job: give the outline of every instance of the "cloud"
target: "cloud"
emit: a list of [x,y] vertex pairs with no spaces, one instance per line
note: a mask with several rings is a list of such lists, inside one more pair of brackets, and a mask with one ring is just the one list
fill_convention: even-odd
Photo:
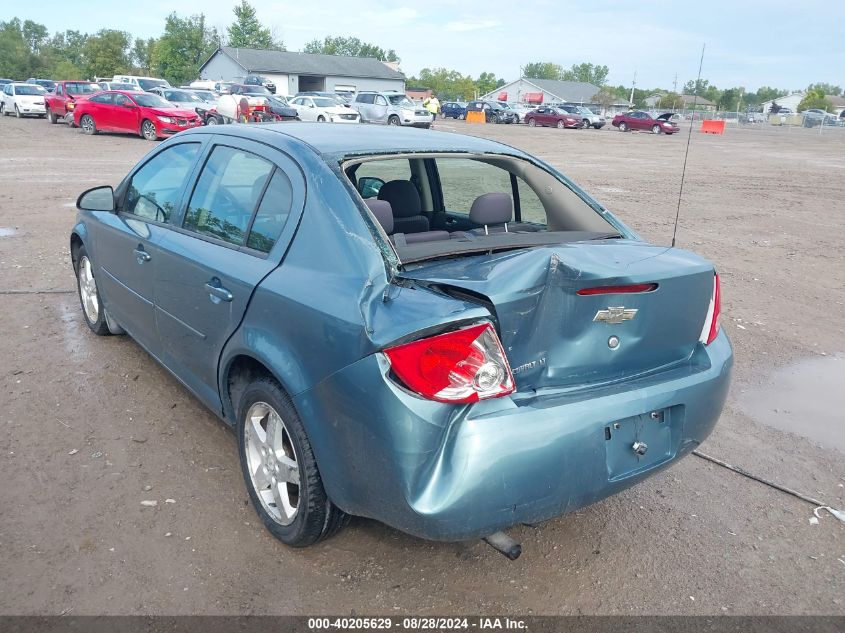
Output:
[[481,20],[465,19],[463,20],[450,22],[445,25],[445,28],[450,31],[459,32],[464,32],[480,30],[494,28],[500,26],[501,22],[493,20]]

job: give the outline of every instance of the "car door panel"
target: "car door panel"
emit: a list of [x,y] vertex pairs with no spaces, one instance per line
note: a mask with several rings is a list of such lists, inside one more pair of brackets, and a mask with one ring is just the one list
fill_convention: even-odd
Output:
[[[162,349],[163,362],[211,407],[220,406],[217,390],[217,364],[224,345],[241,322],[255,288],[279,263],[278,253],[284,251],[282,242],[292,237],[287,225],[267,257],[245,246],[234,245],[190,229],[188,222],[174,222],[185,225],[169,230],[157,244],[158,252],[155,268],[155,316]],[[210,166],[214,150],[220,146],[251,153],[268,162],[271,170],[281,168],[293,184],[296,193],[291,196],[291,208],[304,205],[304,181],[296,165],[282,153],[257,144],[225,137],[215,137],[220,144],[210,143],[203,162]],[[194,189],[198,190],[203,182],[203,170],[197,174]],[[268,185],[260,181],[253,184],[259,192],[258,199]],[[189,217],[191,201],[186,197],[184,217]]]

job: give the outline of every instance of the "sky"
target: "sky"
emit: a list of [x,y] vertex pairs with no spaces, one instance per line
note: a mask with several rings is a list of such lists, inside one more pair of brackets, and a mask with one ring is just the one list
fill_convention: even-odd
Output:
[[[521,66],[534,61],[550,61],[566,67],[585,61],[610,67],[609,84],[630,86],[636,73],[637,87],[672,89],[677,74],[677,88],[697,76],[702,45],[706,45],[702,77],[721,88],[743,86],[751,92],[763,85],[798,90],[813,82],[825,82],[845,87],[845,49],[842,7],[831,1],[803,0],[673,2],[599,0],[573,3],[562,0],[486,0],[478,2],[447,0],[427,0],[423,2],[368,0],[352,3],[348,0],[294,1],[257,0],[253,2],[260,20],[283,40],[288,50],[300,50],[308,41],[328,35],[354,36],[398,53],[403,72],[410,77],[424,68],[446,67],[474,77],[485,70],[509,81],[518,78]],[[43,23],[51,32],[68,29],[92,32],[104,28],[123,30],[142,38],[161,35],[166,17],[176,7],[179,14],[205,13],[208,23],[223,31],[233,18],[234,0],[205,3],[175,3],[170,0],[145,0],[137,5],[104,0],[86,0],[84,12],[77,2],[45,0],[31,5],[20,3],[0,11],[0,21],[16,17]]]

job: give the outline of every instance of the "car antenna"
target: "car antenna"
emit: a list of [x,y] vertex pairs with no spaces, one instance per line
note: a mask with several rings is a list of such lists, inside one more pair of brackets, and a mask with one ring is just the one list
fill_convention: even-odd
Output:
[[674,224],[671,247],[675,247],[678,224],[681,204],[687,161],[691,139],[691,135],[694,121],[695,108],[697,104],[697,99],[700,83],[703,60],[706,44],[705,42],[702,47],[699,69],[694,91],[694,98],[686,148],[682,171],[682,176],[680,186],[676,216]]

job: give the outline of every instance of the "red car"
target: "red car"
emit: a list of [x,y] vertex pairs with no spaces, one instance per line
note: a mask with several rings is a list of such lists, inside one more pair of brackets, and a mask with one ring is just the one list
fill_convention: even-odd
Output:
[[86,81],[58,81],[55,85],[54,91],[45,95],[45,102],[47,119],[51,124],[55,124],[58,120],[62,118],[75,107],[76,100],[82,98],[95,94],[101,91],[100,86],[92,82]]
[[524,115],[524,122],[531,127],[539,126],[555,126],[559,128],[577,128],[582,126],[581,116],[577,117],[569,113],[552,107],[542,106]]
[[672,113],[664,113],[655,118],[648,113],[643,111],[633,111],[622,114],[616,115],[612,121],[612,125],[616,127],[623,132],[630,130],[643,130],[650,131],[655,134],[665,133],[666,134],[672,134],[680,131],[678,125],[671,121]]
[[202,121],[193,109],[179,108],[157,95],[145,92],[105,91],[78,101],[73,112],[74,122],[87,134],[95,134],[101,131],[109,131],[139,134],[146,139],[152,141],[201,125]]

